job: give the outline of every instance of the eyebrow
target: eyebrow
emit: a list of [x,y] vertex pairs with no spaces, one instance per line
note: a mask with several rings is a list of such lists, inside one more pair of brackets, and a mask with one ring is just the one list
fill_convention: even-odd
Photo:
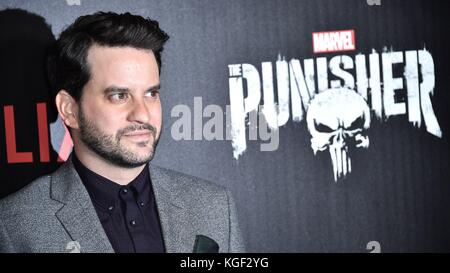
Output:
[[[115,93],[121,93],[130,92],[130,89],[125,87],[121,87],[113,85],[114,86],[110,86],[104,89],[104,94]],[[157,85],[150,87],[144,92],[147,92],[157,90],[158,90],[162,87],[160,86],[162,85],[158,84]]]

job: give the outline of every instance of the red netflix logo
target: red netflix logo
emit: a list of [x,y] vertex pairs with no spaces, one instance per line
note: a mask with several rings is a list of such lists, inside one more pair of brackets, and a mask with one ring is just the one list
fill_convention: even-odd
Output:
[[[30,151],[18,151],[16,143],[16,126],[14,114],[14,109],[13,105],[8,105],[3,107],[4,115],[4,120],[6,143],[7,162],[10,164],[19,163],[33,163],[33,153]],[[39,155],[39,162],[50,162],[50,152],[48,128],[46,103],[36,103],[38,135]],[[65,161],[69,156],[73,146],[72,140],[68,131],[65,127],[65,134],[58,152],[58,162]]]
[[355,30],[338,30],[340,31],[316,32],[312,32],[313,46],[313,53],[323,53],[344,51],[348,51],[355,50]]

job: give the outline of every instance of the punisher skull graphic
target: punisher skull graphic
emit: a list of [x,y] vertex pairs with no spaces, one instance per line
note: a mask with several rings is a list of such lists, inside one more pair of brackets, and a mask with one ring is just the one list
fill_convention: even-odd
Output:
[[369,139],[365,132],[370,126],[370,110],[366,102],[363,97],[353,90],[345,88],[328,89],[318,94],[312,99],[308,108],[307,117],[307,121],[308,129],[311,135],[311,146],[315,154],[319,151],[329,150],[333,167],[334,179],[337,183],[337,179],[351,172],[351,159],[349,156],[349,147],[368,148],[369,144]]

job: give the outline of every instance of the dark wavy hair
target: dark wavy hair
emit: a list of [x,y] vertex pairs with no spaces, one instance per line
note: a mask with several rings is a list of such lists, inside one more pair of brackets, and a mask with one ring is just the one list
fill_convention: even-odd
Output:
[[165,43],[170,37],[162,30],[161,30],[157,21],[128,13],[120,14],[109,12],[98,12],[93,14],[82,16],[76,19],[74,23],[67,27],[60,35],[49,54],[47,65],[49,78],[54,96],[60,89],[64,89],[78,102],[81,97],[83,88],[90,78],[90,68],[87,62],[87,54],[90,47],[95,44],[102,46],[117,47],[122,47],[127,46],[139,49],[151,50],[154,54],[158,65],[159,71],[161,71],[161,54]]

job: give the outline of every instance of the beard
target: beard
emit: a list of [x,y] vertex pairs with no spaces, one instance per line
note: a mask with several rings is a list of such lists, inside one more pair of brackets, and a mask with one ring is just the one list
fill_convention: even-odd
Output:
[[[116,136],[105,134],[94,121],[87,119],[80,108],[79,114],[80,136],[82,142],[90,149],[98,155],[114,165],[126,168],[133,168],[141,166],[151,161],[154,155],[157,144],[159,140],[159,136],[156,128],[148,123],[142,124],[131,125],[117,131]],[[126,134],[137,130],[149,130],[153,137],[153,141],[151,149],[148,155],[140,156],[135,153],[130,149],[120,143],[121,138]],[[149,145],[150,140],[136,143],[137,147],[145,147]]]

